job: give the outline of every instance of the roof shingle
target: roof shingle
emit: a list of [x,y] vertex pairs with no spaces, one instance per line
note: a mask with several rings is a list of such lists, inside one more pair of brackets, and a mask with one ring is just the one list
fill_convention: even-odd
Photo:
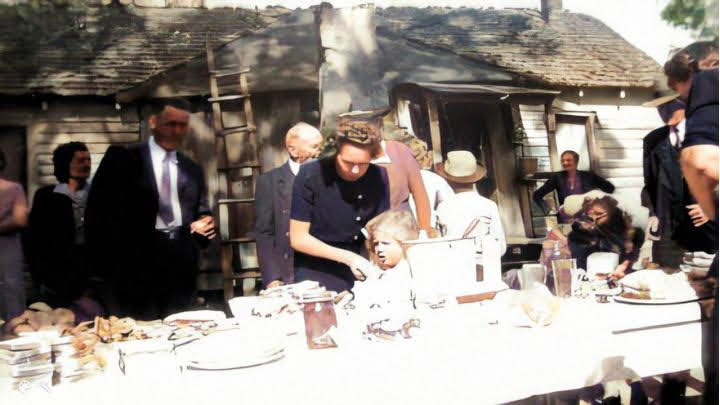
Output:
[[80,7],[57,10],[51,6],[35,7],[20,4],[0,7],[0,94],[24,94],[33,92],[52,93],[63,95],[109,95],[142,82],[156,74],[205,52],[205,41],[207,37],[212,46],[218,46],[262,28],[274,21],[274,17],[268,17],[246,9],[213,9],[143,8],[130,6]]
[[619,35],[600,21],[590,16],[562,11],[554,12],[547,23],[538,11],[529,9],[413,8],[390,8],[376,10],[378,32],[390,33],[421,45],[444,49],[465,57],[485,63],[556,86],[609,87],[652,87],[659,76],[661,70],[659,65],[647,55],[627,42]]

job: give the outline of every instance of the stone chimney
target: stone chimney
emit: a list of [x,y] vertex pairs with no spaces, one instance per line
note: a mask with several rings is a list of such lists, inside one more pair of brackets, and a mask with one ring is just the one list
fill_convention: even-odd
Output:
[[563,8],[563,4],[562,0],[541,0],[541,13],[543,18],[546,22],[550,21],[551,15],[554,12],[561,11]]

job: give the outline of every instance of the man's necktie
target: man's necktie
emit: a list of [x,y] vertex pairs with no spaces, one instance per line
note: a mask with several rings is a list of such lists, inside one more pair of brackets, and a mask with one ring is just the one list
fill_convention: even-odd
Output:
[[159,198],[159,216],[168,226],[174,219],[174,215],[172,206],[171,191],[170,167],[169,166],[172,159],[171,152],[167,152],[163,161],[161,183]]

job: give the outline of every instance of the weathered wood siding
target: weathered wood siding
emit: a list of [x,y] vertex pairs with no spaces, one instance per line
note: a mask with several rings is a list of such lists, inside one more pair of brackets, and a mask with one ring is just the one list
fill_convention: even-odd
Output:
[[116,109],[115,104],[94,99],[66,99],[61,102],[48,102],[46,110],[42,110],[39,102],[31,105],[14,104],[6,104],[0,107],[0,125],[16,126],[25,128],[27,147],[27,189],[30,200],[39,187],[57,183],[53,174],[52,152],[60,144],[72,141],[81,141],[86,143],[91,154],[94,173],[106,150],[112,144],[122,144],[140,141],[140,126],[136,107],[127,104],[120,110]]
[[93,169],[94,173],[102,158],[106,149],[112,144],[121,144],[138,142],[140,138],[139,122],[124,123],[111,116],[104,117],[87,117],[87,121],[41,121],[28,125],[27,129],[29,158],[28,180],[31,185],[39,187],[57,183],[53,174],[52,151],[61,144],[73,141],[78,141],[86,143],[91,154]]
[[[598,162],[597,173],[612,182],[616,187],[615,196],[632,216],[636,225],[643,226],[647,218],[647,210],[640,205],[640,193],[644,184],[642,162],[642,139],[650,131],[662,125],[655,109],[631,105],[613,105],[613,99],[608,99],[606,105],[597,100],[592,104],[577,104],[561,101],[554,103],[555,113],[591,112],[596,114],[594,133]],[[538,171],[543,172],[552,171],[548,147],[548,138],[544,118],[544,106],[532,106],[520,105],[521,117],[526,134],[523,142],[525,155],[539,158]]]

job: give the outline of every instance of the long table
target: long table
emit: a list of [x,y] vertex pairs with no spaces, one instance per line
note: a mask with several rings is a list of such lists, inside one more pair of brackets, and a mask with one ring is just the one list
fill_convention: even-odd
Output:
[[317,350],[306,349],[304,333],[287,337],[286,357],[270,364],[231,371],[180,371],[172,355],[159,353],[143,366],[129,364],[128,375],[121,375],[112,356],[104,373],[78,382],[54,386],[49,392],[0,392],[0,404],[182,404],[186,403],[311,404],[493,404],[522,399],[534,395],[579,388],[605,381],[649,376],[701,367],[701,310],[698,302],[672,305],[634,305],[611,302],[600,304],[591,300],[567,299],[552,325],[540,328],[520,327],[507,319],[502,302],[505,293],[499,293],[494,302],[459,305],[423,313],[421,331],[414,339],[389,342],[373,342],[362,339],[357,332],[362,326],[339,314],[339,329],[345,332],[338,348]]

